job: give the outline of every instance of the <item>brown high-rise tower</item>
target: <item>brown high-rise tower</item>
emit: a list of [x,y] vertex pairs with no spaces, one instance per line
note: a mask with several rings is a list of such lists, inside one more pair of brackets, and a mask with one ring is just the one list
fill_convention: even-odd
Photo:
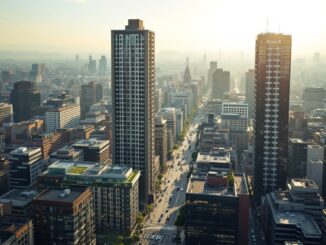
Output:
[[259,203],[261,196],[268,192],[285,187],[286,181],[286,169],[288,149],[288,125],[289,103],[290,74],[291,66],[291,36],[287,35],[270,33],[264,33],[257,36],[256,43],[255,66],[255,98],[254,121],[254,156],[255,162],[254,185],[254,195]]

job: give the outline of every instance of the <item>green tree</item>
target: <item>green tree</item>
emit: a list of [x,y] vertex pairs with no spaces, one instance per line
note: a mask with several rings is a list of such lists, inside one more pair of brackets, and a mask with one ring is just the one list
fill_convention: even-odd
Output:
[[153,205],[151,204],[147,204],[149,205],[146,205],[144,213],[146,214],[144,215],[148,215],[153,209]]
[[229,171],[227,175],[227,180],[229,184],[233,184],[234,182],[234,176],[232,171]]
[[137,232],[139,233],[143,227],[144,223],[144,217],[142,213],[139,213],[137,216]]
[[179,147],[178,143],[177,145],[176,143],[173,147],[174,150],[177,150]]
[[133,234],[135,235],[132,235],[131,239],[133,242],[137,242],[140,241],[140,236],[137,234]]

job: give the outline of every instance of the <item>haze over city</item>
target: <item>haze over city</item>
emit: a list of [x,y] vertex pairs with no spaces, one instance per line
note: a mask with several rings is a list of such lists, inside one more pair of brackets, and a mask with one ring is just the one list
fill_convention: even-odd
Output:
[[[186,53],[239,53],[250,54],[254,49],[255,34],[268,30],[274,32],[290,33],[293,37],[293,53],[295,57],[306,56],[318,51],[326,51],[326,34],[320,30],[326,29],[325,1],[321,0],[303,1],[284,1],[250,0],[246,1],[226,0],[181,0],[177,1],[169,0],[162,1],[140,0],[136,2],[132,0],[115,1],[111,0],[40,0],[27,1],[11,0],[1,0],[0,17],[0,29],[1,33],[0,50],[4,58],[10,57],[4,53],[8,51],[16,53],[27,51],[66,54],[71,55],[75,53],[86,54],[92,53],[97,54],[109,52],[110,35],[109,31],[122,25],[124,20],[130,18],[142,18],[145,22],[147,28],[155,31],[157,40],[156,44],[157,54],[161,51],[180,51]],[[269,23],[267,28],[267,18]]]
[[4,245],[208,245],[326,245],[326,0],[297,1],[281,0],[0,0],[0,243]]

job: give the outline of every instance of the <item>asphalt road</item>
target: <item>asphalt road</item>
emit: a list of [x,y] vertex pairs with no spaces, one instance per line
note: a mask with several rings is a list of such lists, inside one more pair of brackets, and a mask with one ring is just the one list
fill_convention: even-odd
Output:
[[180,208],[185,202],[185,194],[187,187],[187,177],[192,159],[191,154],[195,151],[196,137],[196,128],[202,121],[206,119],[204,110],[203,109],[204,105],[202,103],[199,108],[195,117],[189,128],[184,140],[180,145],[179,149],[175,150],[173,154],[173,159],[167,162],[169,167],[166,173],[163,177],[161,196],[155,201],[153,210],[144,224],[143,232],[139,244],[175,244],[174,236],[176,235],[176,228],[174,224]]

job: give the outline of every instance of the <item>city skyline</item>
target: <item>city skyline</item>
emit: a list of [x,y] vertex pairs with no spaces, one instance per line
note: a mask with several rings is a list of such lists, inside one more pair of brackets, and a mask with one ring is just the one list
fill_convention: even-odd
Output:
[[[162,3],[143,0],[133,4],[129,1],[115,2],[99,0],[70,0],[21,2],[18,6],[16,1],[2,0],[2,7],[0,11],[0,29],[2,33],[2,38],[0,42],[0,51],[15,52],[29,51],[89,54],[87,53],[109,53],[110,38],[109,31],[123,24],[123,20],[133,18],[139,18],[144,20],[150,30],[155,30],[158,41],[156,46],[158,52],[168,50],[190,52],[242,52],[250,54],[254,49],[254,38],[259,33],[269,31],[290,34],[294,37],[293,52],[295,56],[304,55],[326,51],[326,35],[321,32],[323,23],[326,23],[326,17],[321,11],[326,8],[324,1],[317,0],[308,5],[303,2],[296,3],[295,12],[291,10],[294,6],[291,2],[273,1],[273,5],[266,7],[267,1],[197,1],[180,1],[173,3],[169,0]],[[175,31],[171,32],[172,26]],[[125,11],[125,6],[129,7]],[[14,11],[15,15],[10,14]]]
[[215,244],[260,245],[326,245],[326,78],[326,33],[323,27],[326,22],[326,1],[318,0],[305,1],[259,0],[171,0],[161,1],[139,0],[36,0],[30,1],[0,0],[0,244],[99,244],[168,245],[175,244],[192,245]]

